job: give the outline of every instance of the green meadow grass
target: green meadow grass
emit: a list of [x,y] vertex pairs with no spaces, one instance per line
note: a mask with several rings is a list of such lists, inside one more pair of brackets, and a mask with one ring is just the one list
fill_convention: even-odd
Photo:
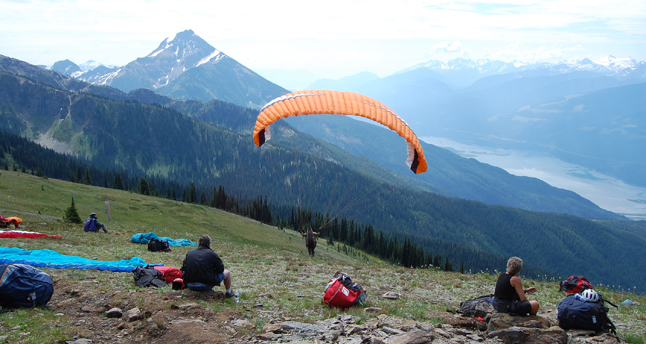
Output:
[[[154,232],[159,236],[188,239],[196,243],[201,234],[209,234],[213,240],[212,247],[222,258],[233,277],[233,286],[241,295],[239,305],[229,299],[222,302],[200,302],[203,306],[215,312],[233,308],[249,315],[257,333],[270,320],[255,307],[279,317],[308,322],[330,318],[340,313],[356,315],[363,320],[376,315],[363,314],[364,307],[382,307],[382,313],[436,323],[441,321],[436,312],[454,311],[461,301],[492,292],[497,278],[495,274],[464,274],[422,269],[415,270],[390,265],[363,253],[345,254],[342,248],[327,245],[325,240],[319,240],[315,257],[309,257],[301,235],[291,230],[283,230],[209,207],[146,196],[124,191],[88,186],[59,180],[40,178],[18,172],[0,170],[0,215],[23,218],[23,230],[62,235],[62,239],[0,239],[0,246],[22,248],[31,250],[50,249],[65,254],[100,260],[121,260],[137,256],[149,263],[180,267],[186,252],[193,247],[173,247],[170,253],[149,252],[146,245],[134,244],[129,241],[133,234]],[[43,343],[70,340],[72,333],[70,327],[66,326],[67,316],[56,315],[56,310],[37,308],[0,313],[0,337],[7,335],[6,342]],[[603,296],[617,304],[628,298],[638,302],[641,306],[611,308],[610,316],[619,328],[618,333],[633,343],[644,343],[646,328],[646,297],[626,291],[615,291],[600,287]],[[343,311],[332,309],[321,303],[324,288],[336,270],[346,271],[367,290],[368,302],[362,307],[356,307]],[[88,270],[43,269],[50,275],[73,281],[94,278],[102,282],[97,285],[98,291],[137,290],[131,274]],[[72,197],[83,221],[92,212],[97,212],[100,221],[106,224],[110,233],[84,233],[81,224],[70,224],[62,220],[64,210],[70,206]],[[562,297],[558,290],[558,282],[525,280],[526,286],[535,286],[538,292],[529,296],[541,302],[541,311],[555,310]],[[397,300],[382,299],[380,295],[389,291],[401,293],[404,297]],[[168,286],[154,291],[161,295],[172,290]],[[106,198],[110,202],[111,220],[107,217]]]

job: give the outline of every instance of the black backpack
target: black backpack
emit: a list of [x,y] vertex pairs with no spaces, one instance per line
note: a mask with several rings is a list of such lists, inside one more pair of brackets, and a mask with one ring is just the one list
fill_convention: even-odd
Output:
[[170,248],[167,240],[160,240],[153,238],[151,238],[148,243],[148,250],[154,252],[160,252],[158,251],[165,252],[170,252],[171,250]]
[[616,327],[607,315],[608,309],[605,305],[605,301],[616,307],[618,307],[611,302],[604,300],[601,296],[598,302],[578,300],[575,295],[566,296],[559,304],[557,315],[560,327],[566,330],[573,329],[578,329],[608,332],[609,331],[616,335]]
[[162,272],[149,266],[144,267],[139,267],[135,268],[132,272],[135,283],[138,287],[162,287],[166,285]]
[[488,314],[492,313],[495,311],[492,303],[494,295],[492,294],[488,294],[464,301],[460,303],[460,307],[457,312],[462,314],[463,316],[468,317],[474,316],[477,317],[484,317]]

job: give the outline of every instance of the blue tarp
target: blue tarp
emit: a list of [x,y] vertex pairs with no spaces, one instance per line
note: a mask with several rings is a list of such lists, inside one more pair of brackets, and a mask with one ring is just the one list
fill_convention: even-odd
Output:
[[143,244],[147,244],[150,239],[154,238],[160,240],[164,240],[168,241],[169,246],[197,246],[197,244],[190,241],[186,239],[173,239],[166,237],[159,237],[153,232],[144,234],[140,233],[134,234],[131,238],[131,242],[136,243]]
[[22,264],[39,267],[49,268],[72,269],[94,269],[121,272],[130,272],[137,267],[143,267],[147,265],[146,261],[138,257],[134,257],[128,260],[110,261],[101,261],[84,258],[76,256],[70,256],[64,255],[52,250],[27,250],[19,248],[12,248],[0,247],[0,264]]

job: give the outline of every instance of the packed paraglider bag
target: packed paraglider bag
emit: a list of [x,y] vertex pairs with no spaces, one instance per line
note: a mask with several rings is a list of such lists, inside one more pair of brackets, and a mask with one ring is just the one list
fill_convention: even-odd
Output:
[[559,322],[559,326],[565,330],[574,329],[590,330],[616,333],[616,328],[606,313],[610,310],[605,306],[605,302],[607,302],[615,307],[618,307],[609,301],[604,300],[602,296],[592,289],[585,289],[582,292],[566,296],[559,304],[557,308],[557,317]]
[[28,265],[18,264],[1,264],[0,269],[0,306],[17,307],[24,307],[43,306],[47,304],[53,295],[53,284],[51,279],[48,274],[38,269]]
[[170,266],[154,266],[154,269],[159,270],[162,274],[162,279],[166,281],[166,283],[171,283],[175,280],[178,279],[182,279],[183,275],[180,269]]
[[162,287],[166,285],[166,282],[163,278],[162,272],[150,266],[144,267],[138,267],[133,270],[132,271],[135,284],[139,287]]
[[350,276],[346,273],[341,271],[337,271],[327,285],[324,292],[323,302],[334,308],[344,309],[359,304],[363,304],[367,297],[365,291],[361,285],[351,280]]
[[559,283],[560,291],[566,294],[572,294],[579,293],[587,289],[593,289],[592,285],[584,276],[574,275],[563,281]]
[[167,240],[160,240],[152,238],[151,238],[148,243],[148,251],[155,252],[171,252],[172,250],[170,249],[169,244]]
[[487,315],[495,312],[493,305],[493,300],[494,294],[490,294],[486,295],[483,295],[475,298],[460,302],[460,307],[458,311],[461,314],[466,317],[484,317]]

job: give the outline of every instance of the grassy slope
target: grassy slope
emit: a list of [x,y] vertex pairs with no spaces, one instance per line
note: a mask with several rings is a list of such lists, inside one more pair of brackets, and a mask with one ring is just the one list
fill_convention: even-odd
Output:
[[[345,270],[368,291],[368,302],[366,306],[383,308],[383,313],[422,320],[434,320],[433,312],[455,308],[462,300],[492,292],[496,277],[485,274],[466,275],[429,270],[415,270],[390,266],[370,257],[342,253],[320,241],[314,258],[309,257],[299,234],[289,230],[284,231],[211,208],[144,196],[123,191],[93,187],[56,180],[39,178],[17,172],[0,171],[0,215],[22,217],[24,230],[63,235],[63,239],[0,239],[1,246],[31,249],[52,249],[64,254],[104,260],[115,260],[138,256],[150,263],[159,263],[179,267],[188,248],[173,247],[173,252],[164,254],[148,252],[145,245],[131,244],[131,234],[154,231],[158,235],[195,241],[205,232],[214,239],[213,249],[220,254],[233,275],[234,287],[241,292],[241,303],[225,302],[200,302],[204,307],[217,312],[233,310],[245,313],[256,327],[251,331],[259,332],[264,324],[273,320],[288,317],[301,321],[324,319],[339,313],[320,303],[325,285],[336,270]],[[54,342],[83,334],[71,323],[79,321],[72,316],[55,316],[60,310],[53,306],[47,310],[31,309],[0,314],[0,336],[7,335],[9,341],[22,340],[27,343]],[[96,288],[96,293],[105,293],[136,290],[131,273],[45,269],[55,281],[86,282],[89,277],[101,281]],[[627,298],[640,302],[642,306],[611,311],[611,316],[625,337],[645,332],[646,297],[602,289],[602,294],[616,304]],[[110,234],[83,233],[81,225],[72,225],[61,221],[63,211],[69,206],[72,195],[83,219],[91,212],[97,212],[99,219],[107,224]],[[539,292],[531,296],[542,303],[542,311],[554,310],[561,298],[556,281],[527,281],[526,284],[536,286]],[[404,298],[394,301],[378,297],[389,290],[404,294]],[[108,222],[105,203],[106,196],[110,201],[112,221]],[[345,312],[366,318],[360,307]],[[159,290],[160,295],[171,291],[168,286]],[[263,303],[262,311],[252,306]]]

